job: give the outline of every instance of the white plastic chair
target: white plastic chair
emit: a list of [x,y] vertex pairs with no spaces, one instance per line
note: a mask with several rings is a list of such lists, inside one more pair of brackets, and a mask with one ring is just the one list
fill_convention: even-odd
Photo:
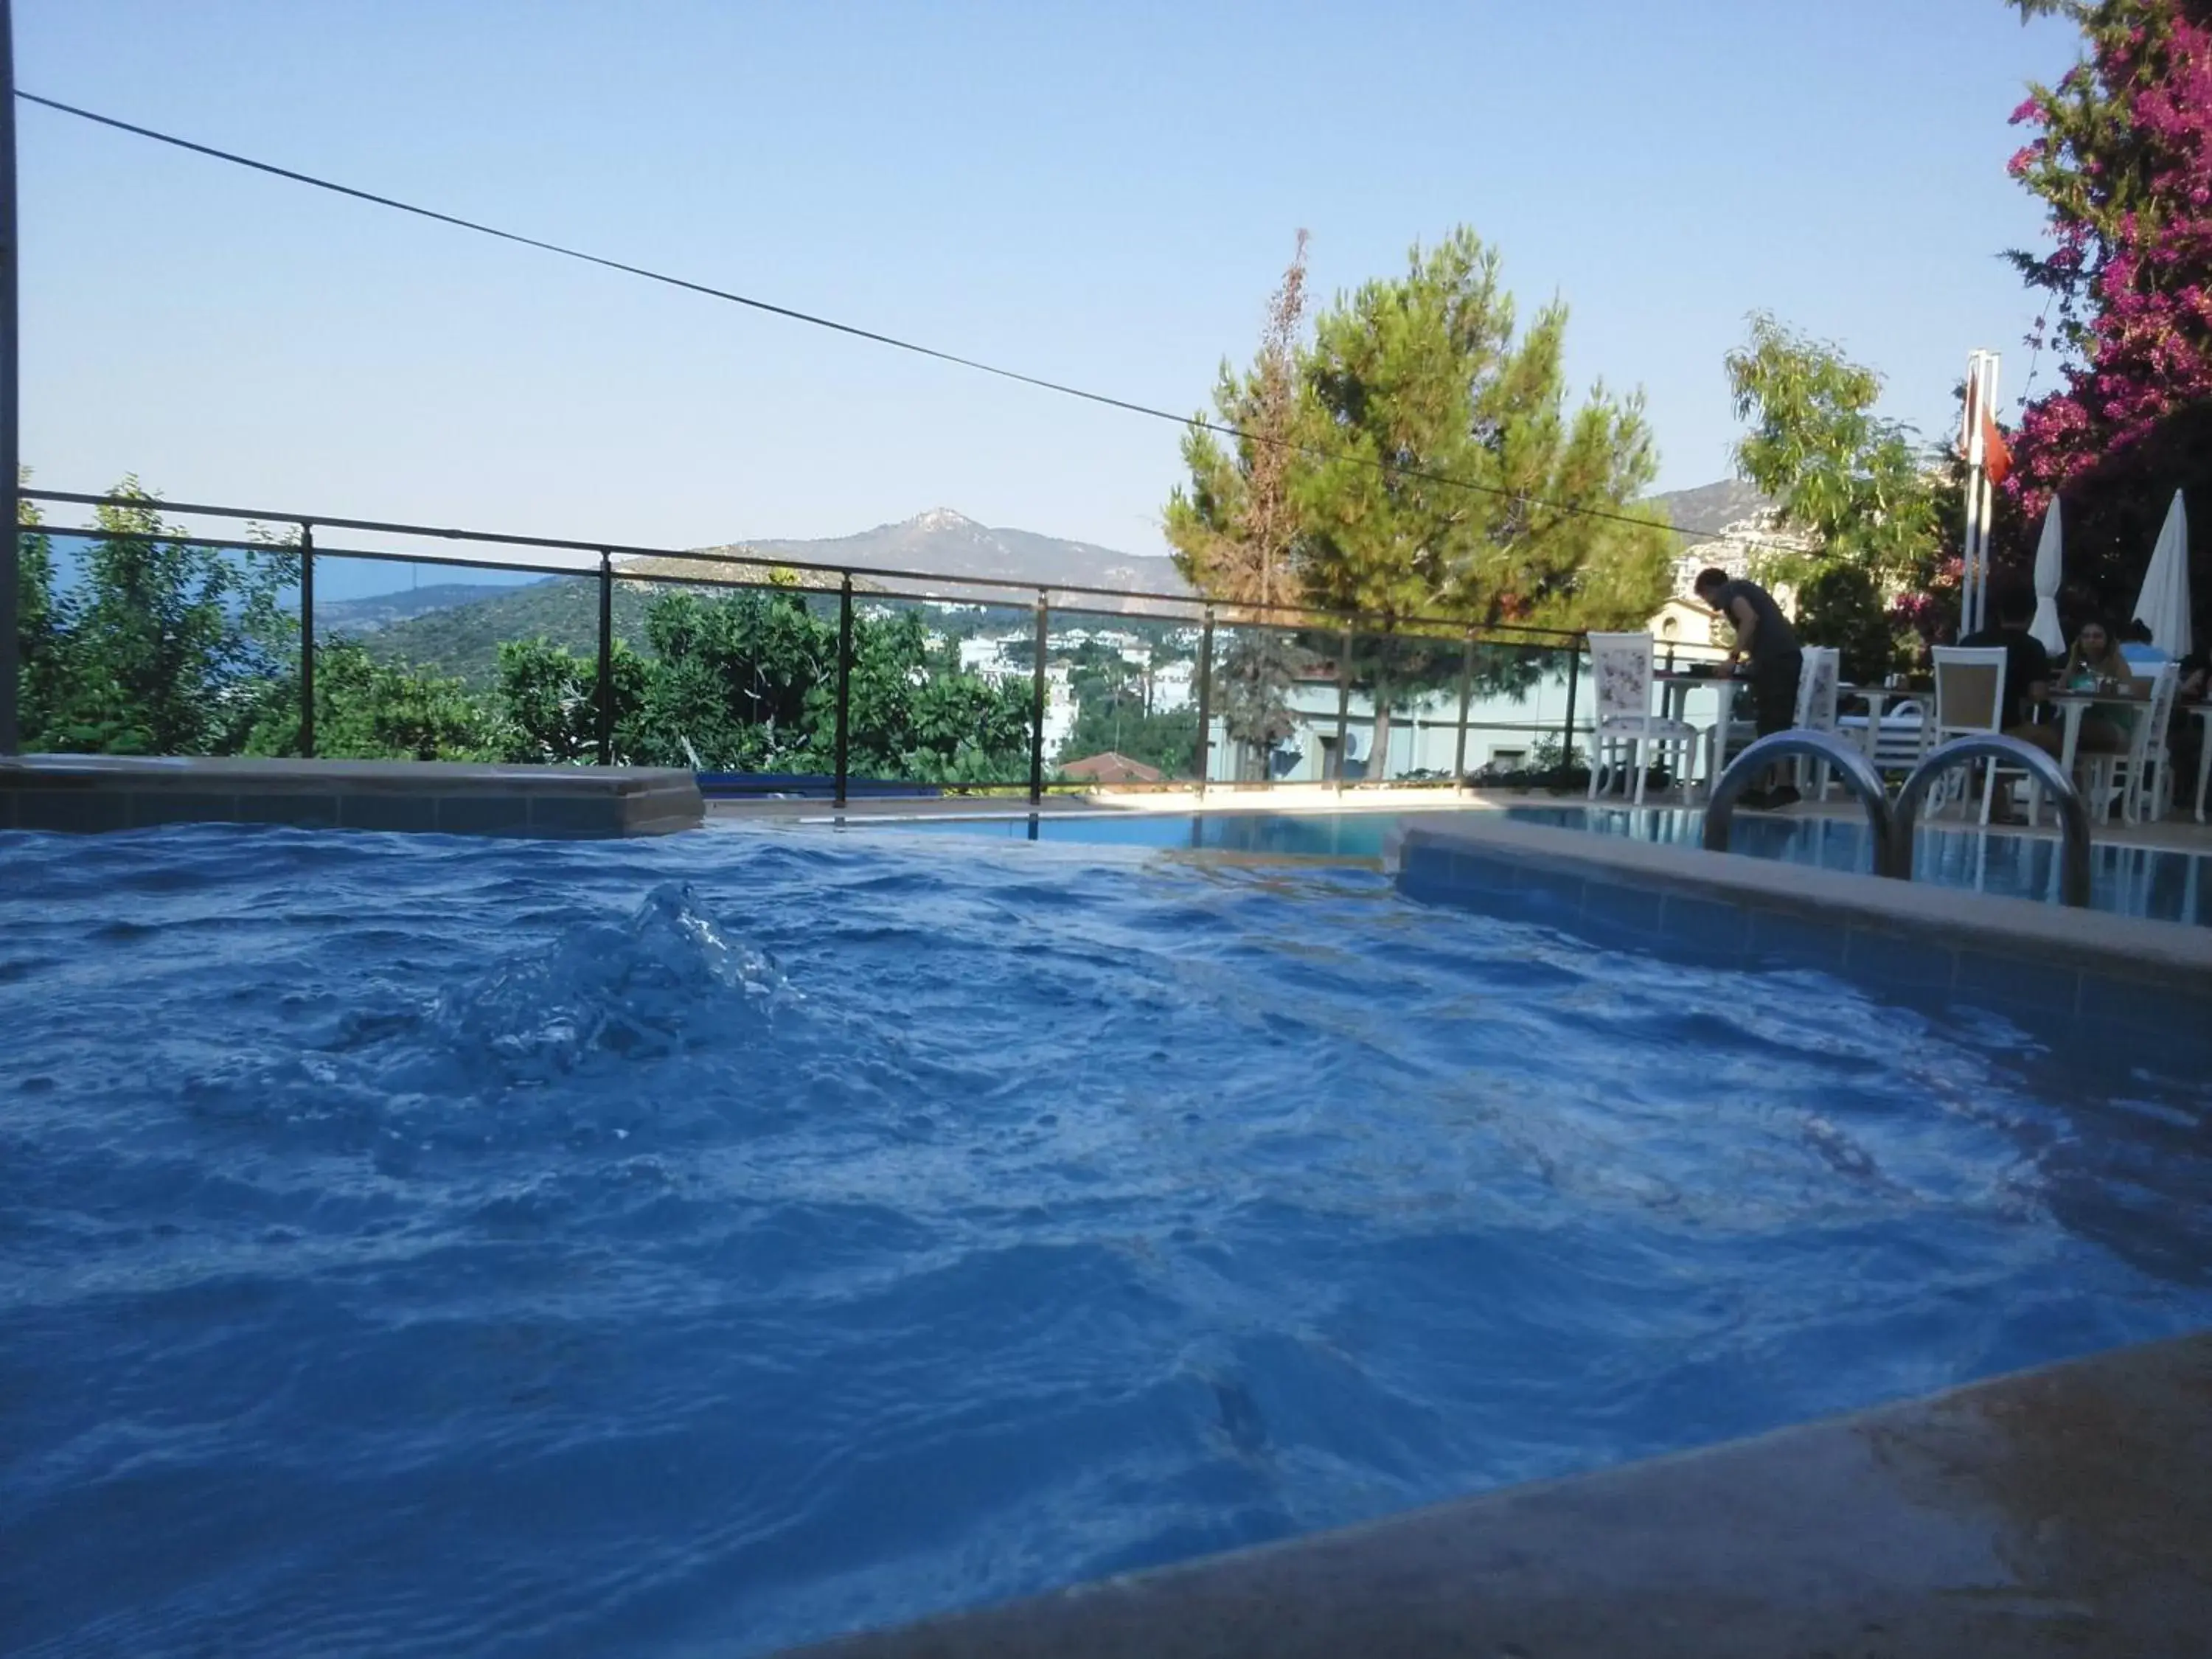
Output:
[[1589,795],[1595,800],[1603,782],[1609,787],[1611,771],[1623,756],[1634,769],[1633,804],[1644,804],[1650,759],[1672,754],[1677,784],[1686,790],[1690,756],[1697,739],[1696,729],[1685,721],[1654,715],[1650,708],[1653,683],[1653,643],[1651,635],[1593,632],[1588,635],[1597,693],[1597,717],[1593,731],[1593,756]]
[[1907,772],[1923,758],[1929,749],[1929,721],[1925,703],[1917,696],[1905,698],[1887,707],[1869,733],[1869,719],[1866,714],[1840,715],[1837,721],[1838,732],[1862,744],[1878,772]]
[[[2002,647],[1936,647],[1933,650],[1936,708],[1933,738],[1936,745],[1964,735],[2001,732],[2008,653]],[[1997,767],[1987,766],[1979,821],[1985,825],[1990,821],[1995,798]],[[1963,799],[1966,783],[1954,785],[1948,775],[1940,784],[1946,805],[1954,798]]]
[[[1840,651],[1832,647],[1804,647],[1793,724],[1799,728],[1832,732],[1837,732],[1840,682]],[[1825,800],[1831,781],[1832,769],[1827,762],[1800,758],[1796,765],[1801,793],[1811,783],[1815,800]]]
[[[2155,782],[2150,792],[2151,819],[2163,819],[2165,799],[2172,792],[2171,760],[2168,741],[2178,694],[2179,666],[2170,660],[2155,670],[2148,705],[2135,726],[2129,750],[2113,763],[2121,769],[2118,779],[2124,821],[2132,823],[2142,822],[2146,773],[2154,774]],[[2110,793],[2105,796],[2104,815],[2108,817]]]

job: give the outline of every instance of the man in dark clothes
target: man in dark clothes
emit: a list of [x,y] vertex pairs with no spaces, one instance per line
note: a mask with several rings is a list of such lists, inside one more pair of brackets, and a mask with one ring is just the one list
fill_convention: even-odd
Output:
[[[1729,662],[1740,658],[1748,661],[1747,678],[1753,697],[1757,734],[1761,737],[1790,728],[1795,722],[1802,657],[1801,644],[1790,623],[1765,587],[1747,580],[1732,580],[1719,568],[1708,568],[1698,574],[1693,586],[1701,601],[1726,617],[1735,631]],[[1780,807],[1795,804],[1801,798],[1794,787],[1784,782],[1771,790],[1748,790],[1739,799],[1748,806]]]
[[2007,656],[1999,725],[2003,734],[2028,742],[2057,757],[2063,751],[2062,734],[2056,725],[2031,723],[2033,706],[2045,701],[2053,674],[2047,650],[2028,630],[2037,605],[2033,594],[2021,587],[2008,586],[1994,592],[1992,610],[1998,624],[1962,637],[1958,642],[1962,648],[2003,648]]
[[[2029,743],[2057,759],[2063,752],[2063,734],[2057,724],[2033,722],[2035,708],[2045,699],[2053,673],[2046,647],[2028,631],[2037,607],[2033,593],[2018,584],[2000,588],[1992,594],[1992,610],[1998,624],[1962,637],[1958,645],[1969,648],[2001,648],[2007,653],[1999,725],[2003,734]],[[2014,820],[2008,780],[2004,785],[2004,799],[1992,815],[2001,821]]]

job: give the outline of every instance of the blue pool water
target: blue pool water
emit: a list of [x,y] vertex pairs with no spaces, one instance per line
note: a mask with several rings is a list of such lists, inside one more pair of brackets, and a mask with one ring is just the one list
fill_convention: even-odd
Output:
[[1216,811],[1205,813],[1066,812],[967,818],[922,817],[851,821],[856,832],[940,835],[971,839],[1042,842],[1145,849],[1196,849],[1271,855],[1360,859],[1381,859],[1387,833],[1398,818],[1390,813],[1273,813],[1260,811]]
[[[1188,848],[1283,856],[1378,859],[1398,815],[1382,812],[1318,814],[1218,811],[1203,814],[1049,814],[981,820],[912,820],[869,824],[866,830],[1159,848]],[[2052,838],[1940,827],[1922,829],[1917,842],[1916,878],[2008,896],[2057,900],[2057,842]],[[2212,857],[2130,846],[2100,845],[2093,852],[2093,905],[2117,913],[2212,927]],[[1842,871],[1869,869],[1866,829],[1861,821],[1802,815],[1742,813],[1732,827],[1734,851]],[[1504,808],[1511,819],[1692,846],[1701,845],[1703,812],[1544,805]]]
[[1594,951],[1554,932],[1403,902],[1374,871],[886,837],[706,833],[650,844],[542,845],[203,828],[86,839],[0,835],[0,1651],[35,1656],[755,1655],[804,1638],[1354,1520],[1460,1492],[1603,1466],[2204,1323],[2212,1315],[2212,1087],[2101,1060],[2087,1075],[1996,1021],[1934,1021],[1813,975],[1750,976]]

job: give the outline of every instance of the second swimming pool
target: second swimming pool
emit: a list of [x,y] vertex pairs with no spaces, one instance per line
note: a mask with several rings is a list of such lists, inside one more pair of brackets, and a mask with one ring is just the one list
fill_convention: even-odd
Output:
[[[1305,857],[1377,860],[1400,815],[1385,811],[1301,814],[1231,811],[1188,814],[1043,814],[986,819],[915,819],[866,823],[867,830]],[[1917,878],[2004,896],[2055,899],[2058,843],[2049,838],[1961,828],[1923,828],[1917,845]],[[2093,852],[2093,906],[2118,914],[2212,927],[2212,856],[2108,843]],[[1734,851],[1826,869],[1865,870],[1870,864],[1862,822],[1806,815],[1744,813],[1734,824]],[[1637,811],[1546,804],[1502,809],[1514,820],[1691,846],[1700,843],[1702,811]]]

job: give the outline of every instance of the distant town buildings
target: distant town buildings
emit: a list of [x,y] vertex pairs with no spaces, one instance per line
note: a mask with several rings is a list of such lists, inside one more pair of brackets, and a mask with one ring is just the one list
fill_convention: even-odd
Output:
[[[1734,579],[1753,575],[1761,556],[1779,552],[1810,552],[1814,544],[1802,533],[1781,527],[1775,502],[1747,483],[1729,482],[1679,493],[1666,499],[1676,526],[1687,533],[1673,563],[1672,594],[1649,623],[1656,650],[1704,656],[1725,648],[1732,635],[1725,621],[1696,598],[1694,579],[1705,568],[1719,568]],[[1786,611],[1794,611],[1794,596],[1784,587],[1775,595]]]
[[1194,659],[1183,659],[1163,664],[1151,670],[1147,682],[1147,705],[1150,712],[1158,714],[1176,712],[1191,706],[1195,700],[1194,687],[1197,665]]
[[[1208,750],[1210,778],[1222,782],[1264,776],[1286,781],[1435,777],[1535,764],[1540,751],[1565,741],[1571,713],[1577,727],[1590,717],[1589,684],[1571,681],[1563,654],[1534,656],[1521,676],[1493,674],[1471,690],[1462,739],[1455,671],[1415,686],[1393,688],[1389,710],[1378,712],[1370,688],[1355,683],[1341,704],[1334,664],[1320,663],[1287,692],[1292,730],[1268,755],[1251,753],[1227,733],[1221,685],[1215,683]],[[1060,761],[1081,714],[1077,685],[1097,686],[1103,671],[1126,669],[1115,696],[1140,696],[1143,712],[1155,716],[1194,708],[1199,702],[1198,627],[1091,619],[1067,626],[1053,612],[1046,647],[1045,754],[1066,775],[1104,783],[1157,781],[1157,769],[1111,751]],[[1809,550],[1807,540],[1779,527],[1774,503],[1749,486],[1731,481],[1662,498],[1674,523],[1687,533],[1672,565],[1672,593],[1649,621],[1660,658],[1711,659],[1724,648],[1731,634],[1723,620],[1694,596],[1698,572],[1715,565],[1737,577],[1754,574],[1762,553]],[[955,649],[961,671],[994,684],[1028,683],[1035,672],[1035,619],[1018,606],[931,602],[933,646]]]

